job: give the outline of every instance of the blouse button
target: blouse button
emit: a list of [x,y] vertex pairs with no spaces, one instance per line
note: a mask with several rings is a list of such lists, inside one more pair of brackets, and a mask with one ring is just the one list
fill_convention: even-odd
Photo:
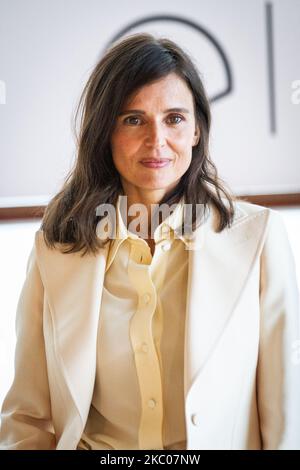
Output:
[[148,405],[150,408],[154,408],[156,405],[156,404],[155,400],[152,399],[148,401]]
[[149,293],[145,293],[143,296],[143,299],[146,304],[148,304],[151,298],[151,295]]
[[148,347],[147,343],[143,343],[142,347],[142,351],[144,352],[148,352]]

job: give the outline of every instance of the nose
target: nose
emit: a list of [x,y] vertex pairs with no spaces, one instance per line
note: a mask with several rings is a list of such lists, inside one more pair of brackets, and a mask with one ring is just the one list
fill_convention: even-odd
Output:
[[158,123],[154,123],[148,126],[150,127],[147,129],[147,133],[145,142],[146,146],[153,148],[159,148],[165,145],[166,138],[165,133],[165,129],[164,129],[162,124]]

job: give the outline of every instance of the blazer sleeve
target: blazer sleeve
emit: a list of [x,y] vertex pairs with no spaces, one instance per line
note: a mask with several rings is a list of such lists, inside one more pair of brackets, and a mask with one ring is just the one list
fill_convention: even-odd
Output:
[[299,290],[297,285],[295,264],[286,229],[281,216],[277,211],[270,209],[269,224],[261,259],[260,306],[260,334],[259,355],[257,371],[257,389],[258,409],[262,442],[263,449],[273,449],[277,450],[292,449],[300,449],[300,331]]
[[34,243],[28,258],[26,270],[26,275],[17,305],[15,328],[16,332],[15,367],[14,380],[3,402],[1,411],[0,450],[16,450],[39,449],[44,450],[55,449],[56,441],[51,419],[51,409],[43,331],[43,301],[44,291],[38,267],[36,256],[36,247]]

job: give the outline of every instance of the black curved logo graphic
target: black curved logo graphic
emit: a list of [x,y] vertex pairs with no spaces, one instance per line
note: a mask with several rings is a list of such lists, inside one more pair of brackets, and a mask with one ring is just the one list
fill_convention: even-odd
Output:
[[150,16],[137,20],[125,27],[114,36],[108,43],[106,47],[108,47],[114,42],[121,38],[124,35],[134,28],[143,24],[152,22],[157,21],[167,21],[178,22],[190,27],[206,37],[217,51],[223,65],[225,73],[225,89],[222,91],[209,98],[210,103],[214,102],[228,95],[232,92],[233,88],[233,84],[232,73],[229,61],[222,47],[215,37],[203,27],[193,21],[182,17],[171,15],[153,15],[155,16]]

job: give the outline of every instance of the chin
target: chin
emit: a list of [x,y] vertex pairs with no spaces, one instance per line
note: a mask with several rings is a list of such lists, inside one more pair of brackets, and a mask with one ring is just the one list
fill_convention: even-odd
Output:
[[163,189],[175,183],[176,180],[170,179],[170,175],[152,175],[152,177],[146,177],[143,175],[145,177],[137,178],[135,182],[136,185],[138,180],[139,181],[139,185],[140,187],[144,187],[150,189]]
[[159,182],[155,183],[146,183],[138,185],[141,189],[150,190],[167,190],[172,184],[172,182],[167,183]]

